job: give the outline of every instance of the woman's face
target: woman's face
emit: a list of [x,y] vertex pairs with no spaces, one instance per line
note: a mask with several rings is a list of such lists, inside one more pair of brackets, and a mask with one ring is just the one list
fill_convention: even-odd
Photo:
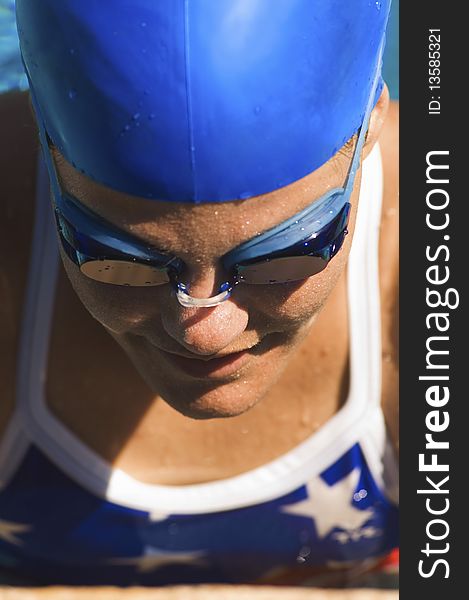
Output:
[[[275,382],[286,367],[295,350],[308,333],[343,271],[349,252],[352,235],[348,235],[342,248],[321,273],[299,282],[268,285],[237,285],[230,299],[213,308],[185,308],[178,303],[170,284],[153,287],[126,287],[96,282],[84,276],[62,251],[62,259],[74,289],[91,315],[100,322],[122,347],[150,388],[182,414],[198,419],[233,416],[243,413],[258,402]],[[145,200],[123,194],[97,184],[75,170],[54,150],[54,155],[63,188],[90,209],[121,229],[183,260],[186,267],[180,280],[189,283],[192,297],[209,297],[217,293],[220,284],[230,278],[221,265],[220,258],[235,247],[287,219],[317,200],[331,188],[343,186],[351,160],[353,145],[338,153],[322,167],[302,179],[276,191],[246,200],[221,203],[192,205]],[[355,181],[349,230],[353,234],[360,178],[360,171]]]

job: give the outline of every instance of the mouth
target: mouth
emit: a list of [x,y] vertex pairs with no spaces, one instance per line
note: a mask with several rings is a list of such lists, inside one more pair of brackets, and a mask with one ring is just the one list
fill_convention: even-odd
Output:
[[212,380],[223,379],[237,374],[251,363],[258,352],[262,343],[260,342],[252,347],[244,350],[224,355],[211,358],[203,357],[191,357],[166,351],[151,345],[155,349],[161,354],[166,362],[178,370],[191,377],[198,379],[208,379]]

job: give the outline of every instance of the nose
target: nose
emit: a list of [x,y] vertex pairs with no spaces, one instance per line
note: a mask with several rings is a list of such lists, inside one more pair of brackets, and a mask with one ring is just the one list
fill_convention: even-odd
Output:
[[[183,307],[174,297],[167,310],[162,312],[162,323],[166,333],[187,350],[194,354],[205,355],[217,354],[231,345],[234,350],[234,343],[245,330],[248,324],[248,311],[243,307],[239,306],[230,298],[215,307]],[[195,269],[188,273],[185,282],[188,286],[190,295],[195,298],[208,298],[217,294],[220,284],[230,279],[228,274],[221,269],[210,268]]]

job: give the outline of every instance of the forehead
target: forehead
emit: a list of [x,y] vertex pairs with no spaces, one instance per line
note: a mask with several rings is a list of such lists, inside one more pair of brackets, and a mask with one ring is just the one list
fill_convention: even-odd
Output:
[[189,248],[212,249],[221,253],[288,219],[318,199],[331,188],[343,186],[350,160],[349,152],[340,152],[318,169],[292,184],[265,194],[244,200],[235,200],[230,202],[193,204],[150,200],[125,194],[99,184],[73,168],[56,150],[52,150],[62,188],[97,214],[116,226],[158,246],[183,252]]

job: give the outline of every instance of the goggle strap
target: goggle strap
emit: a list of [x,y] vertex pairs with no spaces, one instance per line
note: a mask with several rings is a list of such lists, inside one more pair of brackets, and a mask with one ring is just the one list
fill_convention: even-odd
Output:
[[359,167],[363,147],[368,129],[372,111],[374,106],[374,102],[377,88],[381,72],[383,51],[384,49],[385,37],[383,36],[378,53],[374,78],[371,89],[362,124],[359,133],[356,146],[351,164],[349,170],[346,183],[344,189],[344,194],[345,196],[353,185],[354,180],[354,176]]
[[60,187],[56,170],[52,158],[48,142],[48,138],[40,109],[35,97],[31,82],[28,77],[30,88],[30,94],[35,113],[39,132],[39,136],[42,152],[49,175],[49,179],[54,198],[57,198],[61,196]]

